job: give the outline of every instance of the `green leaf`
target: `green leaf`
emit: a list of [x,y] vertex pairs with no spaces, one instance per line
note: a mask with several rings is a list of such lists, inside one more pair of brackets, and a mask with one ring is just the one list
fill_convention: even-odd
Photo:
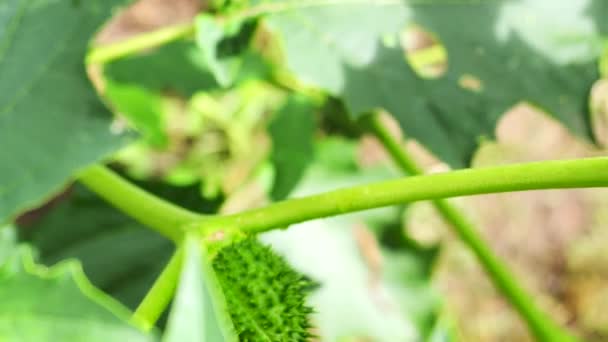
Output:
[[0,268],[0,332],[0,339],[8,341],[155,341],[154,337],[144,333],[128,323],[129,311],[90,284],[76,261],[66,262],[49,269],[34,263],[31,250],[23,248],[12,255],[11,259]]
[[0,157],[2,164],[0,171],[0,223],[9,220],[22,211],[38,204],[52,193],[57,191],[75,171],[102,158],[124,144],[125,140],[111,133],[109,127],[111,117],[97,97],[85,74],[84,59],[89,40],[103,22],[123,0],[51,1],[4,0],[0,6],[0,99]]
[[270,195],[275,201],[285,198],[301,179],[307,167],[313,159],[313,142],[315,127],[315,107],[310,101],[303,97],[294,95],[287,99],[286,103],[275,113],[275,117],[268,127],[272,142],[272,152],[271,161],[275,168],[275,181]]
[[[579,0],[557,5],[552,1],[504,0],[480,2],[474,1],[456,2],[448,0],[409,1],[391,0],[384,1],[372,0],[276,0],[272,1],[254,1],[252,7],[231,16],[234,21],[256,15],[262,17],[282,42],[288,66],[303,82],[326,89],[330,94],[343,98],[353,117],[378,108],[384,108],[395,116],[406,133],[420,141],[439,157],[455,167],[467,166],[480,138],[494,136],[494,128],[501,115],[511,106],[521,101],[527,101],[545,110],[579,136],[591,138],[586,104],[589,88],[597,76],[596,59],[600,52],[601,34],[608,33],[601,13],[602,0]],[[406,61],[403,49],[399,44],[401,31],[415,23],[429,30],[444,44],[448,57],[446,73],[435,79],[426,79],[419,76]]]
[[306,341],[311,338],[309,318],[311,310],[305,303],[306,295],[313,284],[290,267],[285,260],[274,253],[269,247],[262,244],[252,237],[223,248],[212,262],[224,291],[230,313],[240,341]]
[[226,307],[225,299],[210,263],[200,241],[194,237],[188,237],[185,243],[185,253],[182,274],[180,279],[176,296],[171,312],[164,340],[169,342],[206,341],[238,341],[234,332],[234,328]]
[[162,99],[159,94],[140,86],[129,84],[122,84],[108,80],[105,85],[105,94],[114,106],[117,111],[126,117],[131,124],[141,133],[149,144],[157,148],[162,148],[166,146],[168,142],[168,138],[165,130],[163,118],[163,106]]
[[[85,272],[93,284],[118,299],[130,308],[135,309],[149,289],[174,250],[174,246],[171,242],[112,207],[83,186],[75,185],[70,191],[68,196],[48,213],[29,225],[19,227],[21,238],[26,240],[37,248],[42,262],[51,265],[69,258],[75,258],[81,261]],[[211,212],[220,204],[206,202],[200,196],[199,185],[184,188],[172,187],[162,183],[138,182],[137,184],[145,189],[190,209],[202,212]]]
[[104,76],[116,83],[125,84],[130,84],[144,87],[150,90],[176,93],[183,96],[188,97],[200,90],[209,90],[219,88],[213,76],[206,67],[205,57],[194,43],[189,41],[178,41],[163,46],[151,52],[130,56],[111,63],[104,68]]

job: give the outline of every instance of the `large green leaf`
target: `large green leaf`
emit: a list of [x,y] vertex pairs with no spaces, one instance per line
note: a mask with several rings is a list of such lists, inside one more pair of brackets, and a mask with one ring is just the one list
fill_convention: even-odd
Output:
[[[547,111],[579,136],[590,138],[589,120],[586,111],[587,95],[592,82],[598,77],[595,59],[599,55],[600,29],[607,29],[602,22],[602,0],[578,0],[557,4],[553,1],[509,0],[456,2],[448,0],[409,1],[403,0],[286,0],[264,1],[252,1],[252,7],[233,15],[234,20],[253,14],[262,16],[282,41],[288,66],[304,82],[326,89],[329,93],[342,98],[354,116],[378,108],[384,108],[393,114],[407,133],[421,142],[442,159],[457,167],[466,166],[481,137],[493,137],[496,123],[505,110],[519,101],[525,100]],[[446,47],[448,58],[448,70],[440,77],[432,80],[420,78],[406,61],[402,47],[398,45],[400,31],[412,24],[418,24],[431,31]]]
[[110,132],[110,115],[98,99],[86,76],[83,62],[90,38],[117,6],[127,0],[94,0],[80,1],[46,0],[35,1],[21,0],[3,0],[0,4],[0,144],[0,222],[6,221],[21,211],[34,206],[51,193],[57,191],[71,174],[90,163],[95,162],[121,145],[124,141]]
[[226,301],[214,271],[199,239],[191,237],[184,242],[185,253],[182,273],[180,279],[176,296],[171,312],[164,340],[168,342],[231,341],[238,341],[231,319],[226,306]]
[[128,323],[129,311],[90,284],[84,275],[78,263],[74,261],[66,262],[49,269],[34,263],[31,250],[22,247],[18,252],[13,253],[11,257],[0,269],[0,339],[4,341],[154,341],[155,337],[144,333]]
[[[502,114],[511,106],[522,100],[528,101],[546,111],[564,124],[575,134],[582,137],[590,137],[589,121],[586,104],[590,86],[597,77],[596,58],[599,52],[599,35],[592,18],[601,14],[586,11],[592,1],[582,0],[557,4],[552,1],[525,1],[458,2],[434,1],[413,7],[413,21],[432,31],[444,43],[448,56],[448,70],[442,77],[432,80],[421,80],[402,60],[400,48],[383,48],[373,63],[365,67],[354,67],[345,95],[351,109],[357,112],[377,106],[382,106],[394,114],[406,132],[425,144],[440,157],[454,166],[467,166],[480,136],[493,137],[495,125]],[[363,93],[360,85],[364,82],[374,82],[378,91],[374,93]]]

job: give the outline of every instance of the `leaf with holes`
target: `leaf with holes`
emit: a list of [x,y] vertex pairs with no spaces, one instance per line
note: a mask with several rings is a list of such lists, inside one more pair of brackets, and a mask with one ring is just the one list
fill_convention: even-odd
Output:
[[[419,5],[412,5],[412,22],[429,30],[443,43],[447,53],[447,72],[436,79],[423,79],[408,65],[403,62],[401,47],[382,47],[372,64],[350,68],[350,80],[344,93],[347,104],[356,113],[376,107],[384,107],[397,118],[405,132],[423,143],[444,160],[456,167],[466,167],[481,137],[494,137],[494,128],[502,114],[510,107],[521,101],[527,101],[544,110],[567,126],[575,135],[591,138],[586,104],[589,88],[597,76],[596,59],[599,53],[600,31],[593,20],[601,14],[587,10],[592,1],[583,0],[557,4],[549,1],[512,1],[468,2],[432,1]],[[365,91],[362,84],[376,84],[374,92]]]
[[[494,127],[505,110],[520,101],[527,101],[545,110],[562,122],[577,135],[591,138],[585,100],[591,84],[597,77],[596,59],[600,51],[602,34],[608,33],[601,19],[602,0],[577,0],[557,5],[551,1],[511,1],[505,0],[485,2],[437,0],[417,1],[393,0],[277,0],[272,1],[253,1],[252,6],[228,17],[237,20],[252,16],[260,16],[277,35],[282,43],[288,66],[302,81],[325,89],[333,95],[343,98],[353,117],[377,108],[384,108],[395,116],[406,133],[420,141],[439,157],[455,167],[466,167],[480,139],[494,137]],[[416,23],[431,32],[442,42],[447,53],[447,72],[435,79],[422,78],[406,61],[404,50],[399,42],[404,36],[403,31]],[[532,19],[521,20],[522,15]]]

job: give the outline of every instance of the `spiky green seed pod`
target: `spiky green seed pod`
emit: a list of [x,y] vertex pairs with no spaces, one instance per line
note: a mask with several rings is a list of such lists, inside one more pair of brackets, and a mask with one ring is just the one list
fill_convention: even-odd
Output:
[[283,258],[274,253],[269,247],[262,244],[253,238],[249,238],[222,249],[214,259],[213,264],[227,301],[228,307],[240,340],[249,342],[270,341],[287,341],[292,342],[307,341],[311,338],[309,318],[312,309],[305,304],[306,294],[314,284],[303,276],[292,269]]

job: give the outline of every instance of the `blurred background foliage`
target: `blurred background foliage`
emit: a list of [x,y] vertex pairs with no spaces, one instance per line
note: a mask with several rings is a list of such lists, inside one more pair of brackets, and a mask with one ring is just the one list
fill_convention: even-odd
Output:
[[[348,118],[346,104],[335,98],[325,98],[266,63],[280,59],[278,43],[254,23],[241,23],[239,27],[217,27],[205,16],[198,16],[199,25],[208,25],[211,40],[227,36],[218,47],[219,60],[210,60],[192,40],[183,40],[111,63],[90,72],[99,92],[116,114],[112,128],[117,132],[137,130],[142,139],[118,152],[111,166],[147,190],[190,209],[206,213],[230,213],[293,196],[298,196],[400,175],[374,138],[366,135]],[[261,236],[294,266],[319,284],[309,299],[316,311],[313,317],[314,333],[328,341],[525,341],[531,339],[522,323],[491,285],[471,254],[444,225],[428,203],[416,203],[405,207],[380,209],[354,215],[314,221]],[[552,316],[592,342],[608,340],[608,315],[603,309],[608,302],[608,262],[605,208],[608,203],[607,190],[556,190],[550,191],[478,196],[455,201],[474,220],[496,252],[507,260]],[[76,184],[45,205],[18,218],[21,237],[36,244],[42,261],[51,264],[68,257],[79,257],[90,281],[134,309],[164,265],[174,246],[119,212]],[[525,161],[602,155],[606,152],[576,137],[560,123],[530,105],[521,103],[509,108],[498,122],[494,139],[485,137],[471,159],[474,167]],[[195,0],[140,0],[112,20],[97,36],[97,44],[106,44],[161,27],[188,21],[211,5]],[[450,60],[442,43],[419,27],[403,35],[404,55],[419,75],[430,80],[445,73]],[[604,137],[607,90],[604,81],[597,81],[592,98],[594,128],[599,141]],[[414,140],[407,139],[405,146],[432,173],[450,168]],[[474,92],[484,84],[472,75],[459,80],[463,88]],[[241,1],[228,1],[232,9],[240,8]],[[399,130],[398,122],[387,119],[392,128]],[[463,156],[447,156],[458,164]]]

